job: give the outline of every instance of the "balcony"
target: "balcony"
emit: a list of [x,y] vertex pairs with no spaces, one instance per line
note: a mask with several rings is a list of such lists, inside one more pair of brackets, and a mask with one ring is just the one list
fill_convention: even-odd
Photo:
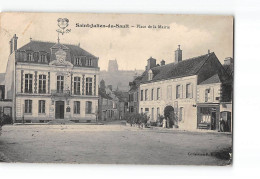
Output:
[[71,94],[70,90],[51,90],[51,95],[57,97],[69,97]]

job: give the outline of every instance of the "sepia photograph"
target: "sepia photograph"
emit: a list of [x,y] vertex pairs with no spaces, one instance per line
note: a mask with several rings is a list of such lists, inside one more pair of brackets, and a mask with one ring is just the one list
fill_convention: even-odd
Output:
[[0,18],[0,162],[9,163],[112,164],[147,165],[182,165],[233,166],[233,130],[234,54],[234,17],[229,15],[157,14],[72,13],[1,12]]

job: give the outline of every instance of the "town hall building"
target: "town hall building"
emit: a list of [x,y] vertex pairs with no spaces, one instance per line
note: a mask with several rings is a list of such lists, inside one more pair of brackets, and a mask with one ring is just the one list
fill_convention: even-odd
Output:
[[8,99],[12,99],[13,105],[13,122],[26,122],[31,123],[38,122],[43,123],[51,121],[59,120],[79,122],[91,122],[96,120],[98,108],[98,89],[99,75],[98,58],[80,47],[80,45],[75,45],[38,41],[32,40],[20,48],[17,48],[18,37],[14,35],[10,42],[10,55],[8,61],[5,78],[5,95]]

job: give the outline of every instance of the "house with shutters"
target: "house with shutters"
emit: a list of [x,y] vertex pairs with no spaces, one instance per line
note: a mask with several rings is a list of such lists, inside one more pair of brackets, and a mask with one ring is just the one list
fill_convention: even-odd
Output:
[[200,129],[219,130],[219,125],[221,105],[222,101],[227,101],[231,102],[230,77],[227,73],[213,51],[203,55],[184,60],[182,58],[182,51],[179,46],[175,53],[175,60],[173,63],[157,65],[155,59],[151,57],[147,61],[146,71],[140,76],[139,83],[140,83],[138,91],[139,95],[139,113],[145,113],[149,116],[150,122],[156,122],[159,115],[164,115],[165,109],[170,110],[171,114],[170,116],[174,122],[180,129],[189,130]]
[[18,49],[18,37],[15,35],[10,41],[10,55],[8,61],[5,78],[5,95],[7,99],[11,99],[13,103],[12,110],[13,122],[26,122],[31,123],[38,122],[42,123],[52,121],[61,121],[90,122],[96,120],[98,108],[98,87],[99,75],[98,58],[80,47],[79,45],[63,44],[59,42],[55,43],[49,42],[31,40],[26,44]]

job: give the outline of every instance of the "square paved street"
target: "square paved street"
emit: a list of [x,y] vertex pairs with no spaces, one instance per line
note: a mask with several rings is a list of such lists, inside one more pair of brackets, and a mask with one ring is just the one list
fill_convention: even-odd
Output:
[[231,148],[232,144],[232,137],[230,134],[202,132],[187,132],[170,129],[140,129],[136,127],[132,127],[116,124],[110,125],[15,125],[17,126],[9,125],[3,126],[2,134],[0,137],[0,155],[2,152],[2,160],[13,162],[31,162],[40,163],[44,162],[51,163],[65,163],[116,164],[176,164],[181,165],[185,164],[200,165],[227,165],[230,161],[221,157],[222,152]]

